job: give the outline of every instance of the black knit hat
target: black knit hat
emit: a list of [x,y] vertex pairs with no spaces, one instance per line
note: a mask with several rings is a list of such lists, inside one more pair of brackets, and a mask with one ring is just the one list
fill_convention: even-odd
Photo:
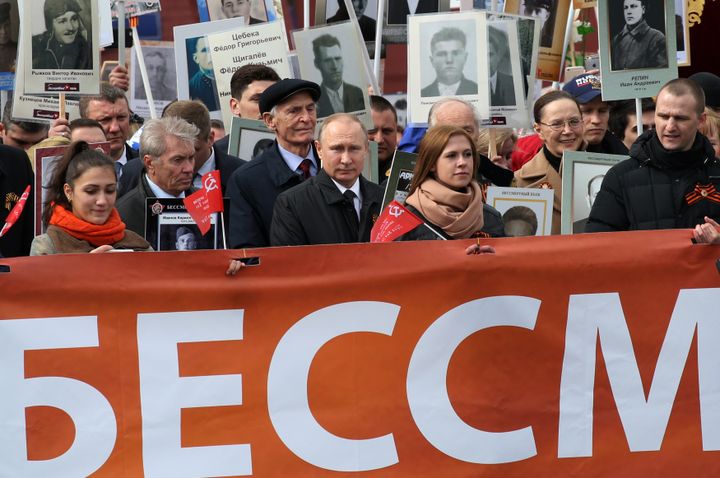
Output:
[[705,95],[705,105],[712,108],[720,108],[720,77],[712,73],[706,72],[699,72],[690,76],[689,79],[695,81],[702,89]]

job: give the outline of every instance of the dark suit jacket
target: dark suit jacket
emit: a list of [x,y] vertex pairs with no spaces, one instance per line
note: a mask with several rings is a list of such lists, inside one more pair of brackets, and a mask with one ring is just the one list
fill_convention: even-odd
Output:
[[271,245],[276,246],[369,242],[372,227],[379,214],[382,202],[383,192],[380,187],[360,176],[360,188],[362,199],[360,212],[359,227],[355,227],[353,223],[357,217],[355,209],[345,198],[323,169],[316,176],[280,194],[275,202],[270,235]]
[[[474,82],[463,77],[457,90],[455,95],[473,95],[478,94],[478,85]],[[438,85],[438,80],[436,79],[435,81],[421,90],[421,97],[429,97],[440,96]]]
[[[411,13],[408,6],[407,1],[399,0],[394,0],[388,3],[388,24],[407,24],[407,15]],[[432,13],[438,11],[438,0],[420,0],[415,12],[412,13]]]
[[[126,228],[134,232],[142,237],[146,237],[145,233],[146,219],[146,199],[149,197],[154,197],[154,194],[144,176],[142,176],[134,188],[117,201],[116,206],[122,220],[125,224]],[[191,194],[197,190],[192,187],[185,192],[186,196]]]
[[[231,177],[228,186],[227,192],[230,199],[230,221],[229,246],[233,248],[256,247],[264,247],[270,245],[270,228],[275,200],[280,193],[302,182],[302,178],[288,167],[280,153],[276,143],[261,155],[236,170]],[[321,167],[317,163],[318,171]]]
[[[8,215],[19,199],[28,185],[33,185],[33,172],[28,157],[23,150],[10,146],[0,145],[0,230],[4,224]],[[9,257],[29,255],[30,245],[34,237],[34,210],[33,189],[31,188],[30,194],[20,217],[12,227],[0,240],[0,256]]]
[[512,76],[498,71],[497,73],[495,93],[491,92],[491,106],[508,106],[516,104],[515,98],[514,85]]
[[[376,30],[376,21],[364,14],[358,17],[358,22],[364,40],[367,42],[375,40]],[[338,11],[331,17],[327,18],[327,23],[330,24],[349,20],[349,16],[343,2],[341,2]]]
[[[343,104],[345,112],[351,112],[365,110],[364,96],[362,91],[359,87],[343,82]],[[333,108],[329,99],[325,94],[324,87],[321,87],[322,94],[317,104],[317,114],[318,118],[323,118],[337,112]]]
[[[224,195],[226,190],[226,186],[233,172],[247,162],[234,156],[229,155],[223,151],[215,144],[213,148],[215,154],[216,168],[220,171],[221,181],[221,188]],[[144,161],[129,161],[122,169],[122,175],[119,182],[120,186],[121,195],[135,188],[138,183],[139,179],[144,172]]]

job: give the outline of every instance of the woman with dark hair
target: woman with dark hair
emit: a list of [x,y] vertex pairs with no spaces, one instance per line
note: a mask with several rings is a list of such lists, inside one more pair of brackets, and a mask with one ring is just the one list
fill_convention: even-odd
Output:
[[665,35],[658,30],[650,27],[645,19],[647,0],[623,0],[623,14],[625,23],[621,31],[613,37],[611,48],[611,70],[641,69],[648,68],[664,68],[668,66],[668,59]]
[[31,246],[30,255],[44,255],[60,253],[98,253],[118,249],[148,251],[152,250],[149,243],[143,238],[126,228],[115,208],[117,180],[113,160],[97,150],[90,148],[86,142],[80,141],[70,145],[56,165],[48,189],[48,200],[44,208],[43,221],[47,228],[47,232],[35,238]]
[[562,187],[562,160],[564,152],[582,150],[584,146],[583,138],[584,126],[579,105],[573,96],[563,91],[552,91],[540,97],[536,102],[533,109],[534,119],[534,129],[543,142],[543,147],[532,159],[515,172],[513,186],[520,187],[550,189],[554,191],[552,229],[552,234],[560,234],[561,195]]
[[81,7],[76,0],[46,0],[44,6],[44,16],[46,32],[32,37],[32,59],[33,69],[49,69],[88,70],[93,68],[92,51],[87,39],[87,31],[83,25],[80,15]]
[[439,125],[429,129],[419,145],[419,152],[409,193],[404,206],[425,223],[402,236],[397,240],[466,239],[476,237],[503,236],[502,220],[498,212],[483,203],[481,188],[474,179],[477,154],[476,148],[469,134],[461,128],[447,125]]

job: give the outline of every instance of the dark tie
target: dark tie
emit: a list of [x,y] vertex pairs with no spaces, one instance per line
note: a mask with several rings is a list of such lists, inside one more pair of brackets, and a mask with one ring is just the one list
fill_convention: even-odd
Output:
[[301,173],[302,176],[304,180],[309,179],[311,176],[311,160],[306,158],[300,164],[298,168],[300,169]]
[[119,179],[121,175],[122,164],[117,161],[116,160],[114,164],[116,172],[116,177]]
[[348,213],[351,218],[350,220],[351,222],[353,237],[357,237],[359,228],[359,221],[358,214],[356,210],[354,201],[357,196],[354,192],[350,190],[346,190],[343,194],[345,198],[346,206],[348,209]]

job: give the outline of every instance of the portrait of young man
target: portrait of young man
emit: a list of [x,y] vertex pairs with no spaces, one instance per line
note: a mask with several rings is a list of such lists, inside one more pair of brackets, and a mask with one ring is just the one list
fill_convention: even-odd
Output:
[[436,75],[431,83],[421,89],[421,97],[453,96],[462,95],[474,95],[478,93],[478,87],[476,82],[466,78],[465,71],[473,71],[473,62],[468,62],[469,57],[468,50],[468,41],[474,41],[474,35],[468,35],[461,28],[454,26],[443,26],[431,36],[429,48],[430,55],[429,60]]

